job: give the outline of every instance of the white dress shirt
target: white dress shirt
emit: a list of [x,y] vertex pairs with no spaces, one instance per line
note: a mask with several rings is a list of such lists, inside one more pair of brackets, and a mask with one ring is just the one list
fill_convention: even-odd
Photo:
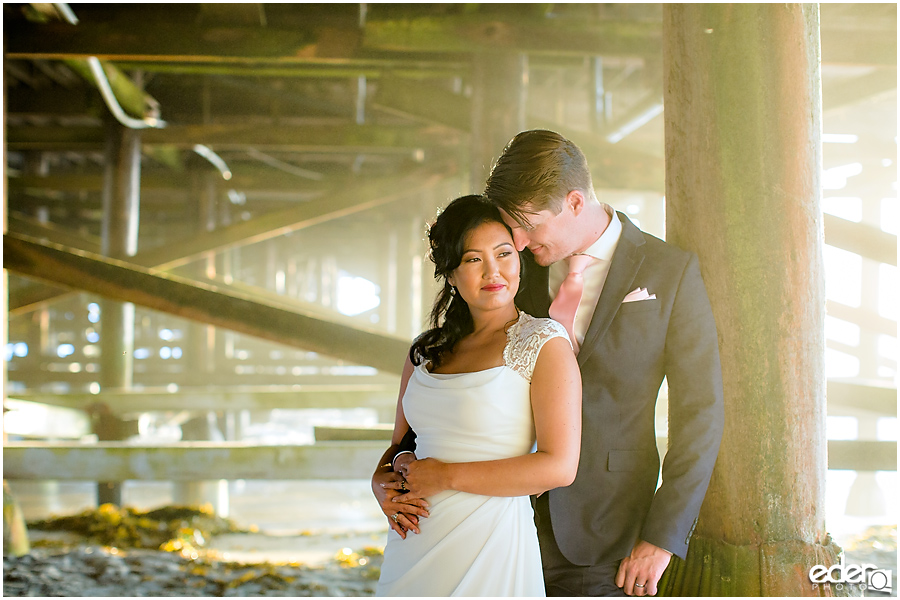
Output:
[[[594,258],[590,265],[584,271],[584,285],[582,297],[576,313],[574,324],[574,332],[580,346],[583,342],[584,338],[608,275],[610,265],[622,231],[622,224],[612,207],[604,203],[603,207],[611,218],[610,223],[601,235],[584,253]],[[549,281],[551,299],[555,297],[563,280],[568,275],[568,266],[566,260],[561,260],[550,266]]]

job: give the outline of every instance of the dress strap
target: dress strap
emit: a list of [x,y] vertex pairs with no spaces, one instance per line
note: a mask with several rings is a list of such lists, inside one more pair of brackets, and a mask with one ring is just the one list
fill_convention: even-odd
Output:
[[508,340],[504,352],[504,362],[506,366],[512,369],[530,383],[535,365],[541,349],[546,342],[555,337],[563,337],[571,343],[564,327],[551,319],[538,319],[520,311],[518,321],[510,327],[507,333]]

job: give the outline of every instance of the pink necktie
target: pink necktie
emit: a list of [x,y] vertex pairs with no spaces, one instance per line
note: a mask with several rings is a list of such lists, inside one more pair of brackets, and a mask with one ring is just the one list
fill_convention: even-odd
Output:
[[577,254],[565,259],[568,264],[569,272],[563,281],[557,294],[549,308],[549,315],[566,328],[576,354],[580,348],[575,335],[574,326],[575,315],[581,300],[584,285],[583,272],[594,258],[584,254]]

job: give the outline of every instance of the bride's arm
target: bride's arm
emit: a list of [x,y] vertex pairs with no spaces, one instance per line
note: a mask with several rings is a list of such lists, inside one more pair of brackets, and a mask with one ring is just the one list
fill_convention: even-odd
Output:
[[398,501],[426,497],[447,489],[494,496],[514,496],[538,494],[551,489],[571,484],[575,477],[579,460],[581,437],[581,378],[575,357],[567,340],[561,336],[547,341],[542,348],[534,368],[531,385],[531,399],[537,442],[537,452],[506,459],[464,463],[446,463],[433,459],[416,460],[403,468],[411,493],[398,497]]
[[[391,463],[397,452],[401,450],[401,443],[409,430],[409,426],[404,415],[402,400],[414,368],[408,357],[401,376],[392,443],[382,456],[371,480],[372,491],[388,519],[390,527],[404,538],[409,529],[419,534],[417,516],[428,517],[427,502],[421,499],[409,499],[405,502],[398,501],[399,482],[403,480],[403,476],[392,468]],[[398,520],[394,521],[391,516],[398,513]]]

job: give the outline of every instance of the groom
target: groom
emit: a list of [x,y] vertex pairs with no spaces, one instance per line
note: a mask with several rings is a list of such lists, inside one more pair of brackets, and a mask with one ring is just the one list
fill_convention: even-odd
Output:
[[[583,380],[583,440],[578,474],[573,484],[539,496],[535,509],[548,596],[653,595],[672,554],[685,557],[716,458],[723,430],[723,395],[716,328],[696,257],[641,231],[624,215],[597,200],[584,155],[577,146],[555,132],[538,130],[519,133],[507,146],[489,176],[484,194],[500,209],[525,260],[525,276],[516,301],[519,307],[536,317],[550,317],[552,301],[569,273],[570,256],[589,255],[578,259],[583,284],[573,323],[564,323],[579,346],[578,360]],[[668,446],[658,490],[659,464],[654,427],[655,400],[664,376],[668,382]]]

